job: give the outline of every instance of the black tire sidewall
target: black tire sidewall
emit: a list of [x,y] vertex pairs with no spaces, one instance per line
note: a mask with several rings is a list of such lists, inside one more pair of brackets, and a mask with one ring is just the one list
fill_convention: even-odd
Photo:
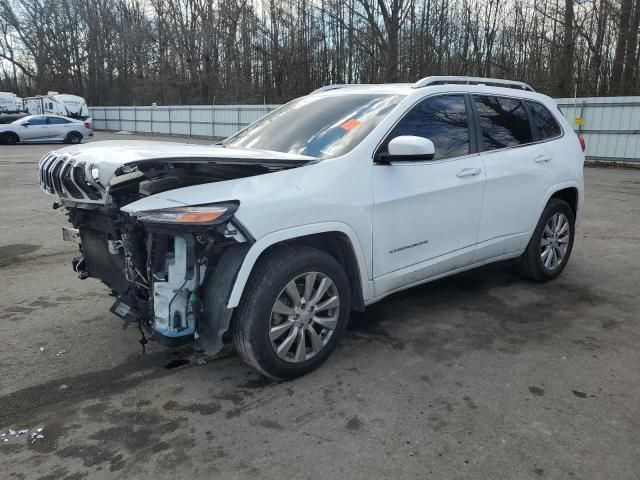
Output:
[[[303,375],[313,370],[325,361],[335,348],[346,328],[351,309],[350,304],[351,293],[348,279],[341,265],[331,256],[321,251],[311,248],[295,248],[297,254],[291,256],[290,260],[279,264],[277,268],[273,268],[268,259],[254,273],[262,278],[253,285],[254,291],[249,293],[246,303],[242,304],[237,313],[244,326],[245,341],[250,343],[253,359],[261,371],[269,376],[280,379],[289,379]],[[304,362],[296,363],[286,362],[278,357],[271,344],[269,337],[270,314],[275,301],[288,282],[300,275],[312,271],[316,271],[327,275],[335,284],[340,297],[340,312],[337,325],[329,342],[322,351]],[[286,255],[287,249],[277,252]]]
[[[547,280],[555,278],[562,273],[568,262],[573,248],[575,233],[575,216],[573,210],[565,201],[557,199],[552,199],[545,208],[531,240],[529,255],[533,264],[532,266],[537,276]],[[570,235],[568,247],[565,255],[560,266],[554,270],[550,270],[545,267],[540,256],[540,248],[544,229],[552,216],[558,213],[562,213],[567,217],[570,227]]]
[[[81,143],[82,139],[82,135],[78,132],[71,132],[67,135],[66,142],[66,143],[73,144],[77,144]],[[74,142],[73,140],[74,138],[79,140]]]
[[19,140],[18,136],[14,133],[10,132],[5,132],[0,135],[0,143],[7,145],[12,145],[16,144]]

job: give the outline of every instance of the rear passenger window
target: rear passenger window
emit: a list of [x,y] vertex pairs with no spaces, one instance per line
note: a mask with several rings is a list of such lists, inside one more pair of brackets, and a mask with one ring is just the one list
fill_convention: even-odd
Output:
[[531,126],[524,106],[520,100],[510,98],[486,96],[474,96],[474,103],[478,116],[481,129],[481,143],[484,151],[516,146],[532,142]]
[[411,109],[394,128],[386,140],[385,145],[395,137],[406,135],[418,136],[430,139],[434,143],[435,149],[434,160],[444,159],[466,155],[470,153],[470,139],[465,101],[463,95],[441,95],[427,98]]
[[48,123],[51,124],[62,124],[71,123],[67,120],[62,118],[54,117],[48,117]]
[[544,140],[556,137],[561,135],[562,131],[557,121],[550,111],[543,105],[536,102],[528,101],[527,106],[533,119],[534,124],[538,131],[540,140]]

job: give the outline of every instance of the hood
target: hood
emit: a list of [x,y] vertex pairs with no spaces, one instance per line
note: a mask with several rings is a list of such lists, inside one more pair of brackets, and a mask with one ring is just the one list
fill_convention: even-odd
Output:
[[308,156],[245,148],[232,148],[219,145],[200,145],[172,142],[115,140],[94,142],[88,144],[65,147],[51,153],[62,154],[76,162],[83,162],[99,169],[98,179],[102,185],[107,186],[115,173],[121,166],[135,163],[168,160],[175,162],[183,161],[194,162],[210,162],[220,164],[235,164],[262,165],[274,167],[290,167],[307,163],[317,159]]

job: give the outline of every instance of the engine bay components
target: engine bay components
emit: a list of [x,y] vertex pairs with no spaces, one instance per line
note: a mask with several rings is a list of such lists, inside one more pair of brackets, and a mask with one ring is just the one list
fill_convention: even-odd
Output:
[[173,337],[194,334],[199,310],[198,296],[196,290],[200,285],[206,266],[196,264],[194,246],[195,241],[192,235],[173,236],[173,252],[168,252],[165,258],[165,265],[162,272],[153,272],[152,282],[153,294],[153,328],[159,333],[168,337]]

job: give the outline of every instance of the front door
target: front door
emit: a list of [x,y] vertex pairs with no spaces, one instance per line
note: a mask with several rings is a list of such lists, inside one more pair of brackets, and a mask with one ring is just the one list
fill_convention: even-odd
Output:
[[42,116],[33,116],[28,121],[29,125],[24,125],[24,121],[21,129],[20,136],[21,140],[25,141],[29,141],[44,140],[49,136],[48,130],[47,121],[46,117]]
[[402,161],[375,164],[373,174],[373,244],[374,248],[373,263],[375,296],[460,268],[472,262],[481,214],[485,176],[481,159],[475,151],[469,127],[470,120],[470,106],[464,94],[449,94],[428,97],[412,108],[394,128],[382,144],[380,151],[384,152],[389,141],[400,135],[414,135],[430,139],[436,147],[433,160]]

